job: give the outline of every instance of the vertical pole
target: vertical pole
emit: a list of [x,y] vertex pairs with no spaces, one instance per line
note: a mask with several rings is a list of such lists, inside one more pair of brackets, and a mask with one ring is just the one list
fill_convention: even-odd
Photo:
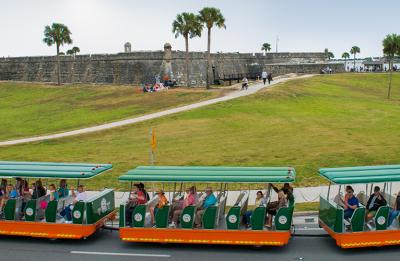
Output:
[[328,188],[327,199],[329,202],[329,198],[331,186],[331,182],[330,181]]
[[149,151],[150,155],[150,165],[152,165],[153,167],[154,163],[154,154],[152,146],[152,140],[153,130],[154,129],[150,128],[149,133],[150,149]]

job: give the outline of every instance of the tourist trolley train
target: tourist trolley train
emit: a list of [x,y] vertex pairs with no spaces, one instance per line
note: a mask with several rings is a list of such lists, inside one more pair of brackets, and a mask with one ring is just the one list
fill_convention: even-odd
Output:
[[[319,217],[319,223],[336,241],[337,245],[343,248],[354,248],[375,246],[396,245],[400,244],[400,236],[399,223],[398,218],[394,220],[393,224],[388,224],[388,217],[391,209],[391,205],[395,202],[392,192],[393,182],[400,182],[400,165],[387,165],[385,166],[351,167],[343,168],[324,168],[319,170],[319,174],[323,177],[329,180],[330,184],[326,196],[322,194],[320,198]],[[345,185],[351,185],[354,184],[359,205],[354,211],[349,219],[345,219],[341,193],[344,189]],[[381,189],[381,195],[385,198],[387,205],[380,206],[373,214],[372,219],[367,222],[366,217],[367,196],[373,193],[373,187],[378,184]],[[339,185],[338,194],[333,198],[331,197],[333,185]]]
[[[125,203],[121,204],[119,210],[119,233],[122,241],[131,242],[208,244],[283,246],[288,243],[291,234],[294,199],[292,191],[288,202],[278,208],[274,214],[269,213],[271,200],[274,196],[271,191],[279,189],[270,184],[284,183],[291,189],[289,184],[295,181],[296,171],[290,167],[187,167],[165,166],[140,166],[120,176],[118,180],[132,184],[129,196],[138,194],[132,187],[143,188],[158,187],[157,194],[148,195],[146,202],[135,204],[133,208]],[[57,199],[49,199],[49,194],[29,199],[20,196],[11,198],[9,184],[14,181],[19,187],[21,181],[36,181],[32,191],[37,190],[37,181],[77,180],[78,185],[81,180],[92,178],[112,169],[112,164],[25,162],[0,161],[0,178],[2,178],[0,200],[3,210],[0,217],[0,235],[77,239],[86,238],[92,234],[107,221],[115,218],[117,211],[114,206],[114,190],[106,189],[97,193],[83,201],[73,201],[74,197],[69,192]],[[319,223],[336,241],[337,245],[343,248],[395,245],[400,244],[399,216],[389,225],[389,215],[396,200],[393,189],[400,189],[394,182],[400,182],[400,165],[335,168],[324,168],[319,170],[319,174],[330,182],[326,194],[320,195]],[[252,208],[255,191],[250,191],[250,183],[265,186],[264,203]],[[68,206],[71,210],[72,222],[64,222],[59,213]],[[352,212],[348,213],[349,200],[356,197],[358,204]],[[194,203],[189,205],[179,205],[189,198],[189,193],[198,200]],[[204,203],[211,194],[214,199],[213,203],[204,208]],[[377,209],[372,211],[371,206],[376,203],[377,197],[381,203]],[[164,204],[155,211],[155,206],[159,206],[160,197],[165,197]],[[272,226],[266,226],[266,216],[272,217]],[[196,190],[196,188],[205,188],[205,193]],[[372,201],[367,202],[367,197],[371,194]],[[149,222],[149,211],[154,218]],[[242,223],[243,217],[247,217],[247,223]],[[3,187],[9,181],[6,192]],[[342,196],[344,189],[348,196]],[[128,207],[132,212],[127,216]],[[170,221],[176,219],[177,224]]]
[[[98,228],[103,226],[106,221],[114,218],[116,213],[114,206],[114,191],[111,189],[106,189],[88,198],[85,202],[79,201],[72,205],[72,195],[66,195],[57,200],[49,201],[49,196],[48,194],[36,199],[25,199],[21,196],[16,198],[8,199],[5,204],[3,217],[0,221],[0,234],[5,235],[26,236],[48,238],[60,238],[79,239],[88,237],[95,232]],[[52,180],[50,181],[65,179],[69,182],[76,179],[78,184],[80,180],[92,178],[112,168],[112,164],[57,163],[35,162],[22,162],[0,161],[0,177],[11,182],[16,182],[15,178],[31,181],[35,179]],[[71,207],[72,213],[72,222],[64,223],[60,217],[59,213],[66,207]]]
[[[237,183],[263,183],[269,188],[268,183],[292,183],[295,179],[295,169],[286,167],[204,167],[143,166],[131,170],[118,178],[123,182],[133,182],[153,183],[157,186],[169,184],[169,187],[174,188],[170,196],[169,203],[158,210],[155,216],[155,227],[146,222],[146,214],[151,206],[157,205],[158,195],[151,198],[147,203],[136,206],[130,220],[125,220],[126,204],[120,204],[120,237],[123,241],[136,242],[180,243],[199,244],[259,245],[266,245],[281,246],[287,244],[291,234],[292,217],[294,206],[294,200],[291,200],[287,206],[279,208],[274,218],[274,224],[271,229],[265,228],[266,206],[261,206],[254,209],[251,218],[251,226],[246,229],[241,223],[242,216],[246,211],[249,204],[249,191],[234,192],[228,190],[230,184]],[[182,187],[195,185],[212,186],[217,199],[215,204],[205,209],[201,219],[201,227],[193,228],[197,209],[201,207],[201,201],[197,204],[184,207],[179,218],[179,225],[175,228],[168,227],[170,214],[178,200],[184,197]],[[233,197],[234,206],[227,207],[227,200]],[[271,189],[266,194],[270,199]],[[198,192],[199,197],[203,196]]]

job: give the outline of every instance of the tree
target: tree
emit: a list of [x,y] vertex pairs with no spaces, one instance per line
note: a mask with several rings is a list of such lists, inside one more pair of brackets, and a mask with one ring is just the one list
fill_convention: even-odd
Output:
[[263,45],[262,43],[261,51],[264,51],[265,53],[271,50],[271,45],[268,43],[264,43]]
[[353,60],[354,64],[353,66],[355,72],[356,69],[355,65],[356,61],[356,54],[359,53],[360,53],[360,48],[357,46],[353,46],[350,51],[350,54],[354,55],[353,56]]
[[332,52],[328,52],[327,56],[329,60],[334,58],[334,54]]
[[57,57],[57,67],[58,81],[58,85],[62,84],[61,83],[60,59],[60,46],[62,46],[65,44],[72,44],[71,33],[67,26],[63,24],[58,23],[54,23],[50,26],[45,26],[43,42],[47,44],[49,46],[56,45]]
[[76,54],[80,52],[80,48],[75,46],[75,47],[72,48],[66,52],[68,54],[66,55],[71,55],[76,56]]
[[211,62],[211,56],[210,52],[211,44],[211,29],[215,26],[219,28],[226,28],[225,21],[225,19],[220,10],[216,8],[210,7],[205,7],[200,11],[199,12],[199,16],[200,22],[204,24],[207,29],[208,36],[207,49],[207,58],[206,79],[206,84],[207,90],[209,87],[209,69]]
[[394,34],[388,34],[384,39],[382,43],[383,45],[383,52],[389,61],[389,74],[390,72],[388,90],[387,98],[390,99],[392,83],[393,62],[393,59],[396,54],[400,55],[400,35]]
[[187,86],[189,87],[189,38],[192,38],[198,36],[200,37],[202,32],[203,26],[198,16],[192,13],[183,12],[185,13],[178,14],[176,18],[172,24],[172,32],[175,33],[175,38],[178,38],[180,34],[184,37],[185,41],[185,46],[186,52],[185,57],[186,79]]
[[349,59],[350,58],[350,54],[348,52],[344,52],[342,55],[342,58],[345,59],[345,71],[347,67],[347,59]]

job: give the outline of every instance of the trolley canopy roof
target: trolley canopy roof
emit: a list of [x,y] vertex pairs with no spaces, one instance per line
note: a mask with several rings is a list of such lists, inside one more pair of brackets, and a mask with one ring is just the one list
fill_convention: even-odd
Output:
[[336,184],[372,183],[383,182],[393,182],[400,181],[400,165],[383,165],[381,166],[372,166],[354,167],[332,168],[323,168],[319,170],[319,174]]
[[74,179],[86,179],[91,178],[104,172],[112,168],[112,164],[97,164],[75,163],[62,163],[40,162],[24,162],[4,161],[0,161],[0,177],[5,178],[15,177],[28,178],[51,178]]
[[256,182],[265,183],[292,183],[295,179],[295,169],[290,167],[204,167],[162,166],[140,166],[135,169],[131,170],[119,177],[119,181],[131,181],[154,182],[221,182],[228,183],[233,182],[252,183]]

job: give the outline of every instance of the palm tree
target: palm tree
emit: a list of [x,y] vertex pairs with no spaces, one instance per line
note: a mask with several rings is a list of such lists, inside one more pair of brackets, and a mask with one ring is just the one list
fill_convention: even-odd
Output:
[[357,46],[353,46],[350,51],[350,54],[354,55],[353,56],[354,65],[353,66],[355,72],[356,69],[355,65],[356,61],[356,54],[359,53],[360,53],[360,48]]
[[332,52],[328,52],[327,56],[329,60],[334,58],[334,54]]
[[349,59],[350,58],[350,54],[348,52],[344,52],[342,55],[342,58],[345,59],[345,70],[346,72],[347,63],[347,59]]
[[265,51],[263,52],[265,53],[271,50],[271,45],[268,43],[263,43],[261,49],[261,51]]
[[80,52],[80,48],[75,46],[75,47],[72,48],[66,52],[68,54],[66,55],[71,55],[76,56],[76,54]]
[[384,55],[388,58],[389,62],[389,67],[390,75],[389,80],[388,93],[387,98],[390,99],[392,81],[393,61],[393,59],[396,54],[400,54],[400,35],[394,34],[390,34],[385,37],[385,38],[382,43],[383,45],[383,51]]
[[186,77],[186,83],[189,88],[189,39],[198,36],[200,37],[203,28],[203,24],[200,21],[199,17],[192,13],[183,12],[185,13],[178,14],[176,18],[173,22],[172,27],[173,27],[172,32],[175,33],[175,39],[181,34],[185,39],[185,43],[186,53],[185,57]]
[[71,33],[67,26],[63,24],[58,23],[54,23],[50,26],[45,26],[43,42],[47,44],[48,46],[52,46],[54,44],[56,45],[57,55],[57,65],[58,81],[58,85],[62,84],[61,83],[60,59],[60,46],[62,46],[65,44],[72,44]]
[[199,13],[199,18],[201,22],[205,25],[208,31],[207,55],[206,81],[206,85],[207,89],[209,88],[209,69],[211,62],[210,50],[211,44],[211,29],[215,26],[219,28],[226,28],[225,21],[225,19],[220,10],[216,8],[210,7],[204,7]]

